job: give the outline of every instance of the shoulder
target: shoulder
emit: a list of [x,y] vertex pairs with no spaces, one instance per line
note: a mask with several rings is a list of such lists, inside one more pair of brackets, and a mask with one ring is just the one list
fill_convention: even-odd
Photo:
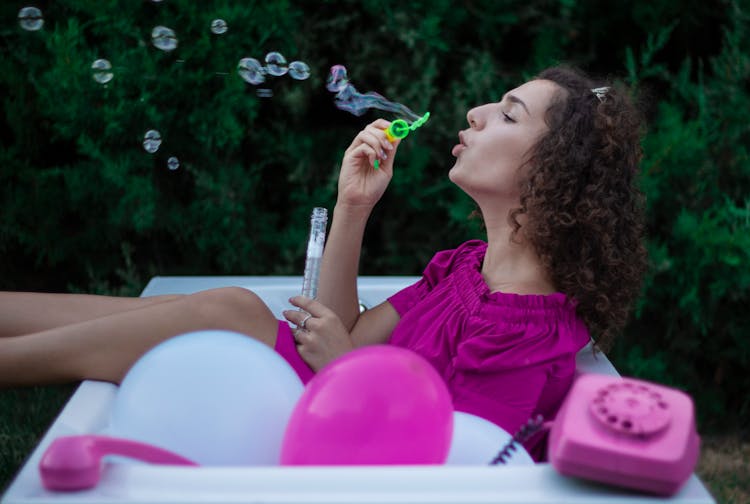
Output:
[[483,257],[485,253],[487,248],[487,244],[485,241],[477,239],[472,239],[464,242],[455,249],[456,253],[475,255],[480,255]]
[[453,249],[442,250],[434,254],[434,255],[422,272],[422,277],[418,284],[428,292],[447,277],[457,270],[469,266],[469,268],[477,269],[483,258],[487,247],[486,243],[480,240],[472,240],[463,243]]
[[470,240],[461,244],[457,247],[453,249],[441,250],[435,254],[429,264],[446,268],[451,267],[468,260],[471,261],[482,260],[486,252],[487,247],[487,243],[481,240]]

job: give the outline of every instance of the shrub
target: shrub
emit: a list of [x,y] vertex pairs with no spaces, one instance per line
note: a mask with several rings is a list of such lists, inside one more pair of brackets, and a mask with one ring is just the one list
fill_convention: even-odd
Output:
[[[0,94],[4,111],[0,123],[0,248],[3,289],[82,291],[137,295],[152,275],[301,274],[309,213],[314,206],[333,207],[338,163],[353,135],[382,112],[356,117],[334,108],[324,85],[331,64],[344,64],[359,91],[374,90],[421,113],[431,111],[431,121],[408,137],[400,149],[396,178],[368,226],[361,270],[363,274],[418,274],[431,255],[480,232],[477,222],[466,220],[473,204],[447,181],[451,148],[471,106],[500,98],[505,91],[545,67],[565,60],[597,74],[619,76],[651,98],[642,180],[648,199],[650,272],[635,318],[611,356],[622,372],[681,386],[696,396],[704,428],[717,428],[732,421],[750,425],[748,366],[748,224],[750,208],[748,149],[749,72],[747,13],[738,3],[663,0],[616,3],[520,1],[364,1],[278,2],[79,0],[43,1],[44,29],[32,32],[18,28],[18,2],[0,5]],[[240,57],[262,58],[271,49],[311,66],[309,80],[268,79],[274,98],[262,99],[235,72]],[[164,53],[151,45],[151,29],[158,24],[174,28],[180,41],[176,50]],[[112,62],[114,78],[104,86],[92,79],[91,63],[99,57]],[[148,129],[160,130],[164,143],[151,155],[140,146]],[[221,36],[208,29],[215,18],[226,19],[230,29]],[[179,157],[179,170],[166,168],[170,156]]]

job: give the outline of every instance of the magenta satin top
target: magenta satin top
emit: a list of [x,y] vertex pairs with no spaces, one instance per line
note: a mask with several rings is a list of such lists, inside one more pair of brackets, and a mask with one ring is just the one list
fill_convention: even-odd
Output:
[[402,317],[390,336],[390,343],[413,350],[430,361],[446,381],[456,410],[480,416],[497,424],[512,434],[533,415],[541,413],[547,421],[553,419],[574,378],[576,353],[589,342],[590,336],[584,323],[576,316],[574,304],[562,293],[543,295],[521,295],[490,291],[481,274],[481,266],[488,245],[478,239],[464,243],[455,249],[438,252],[426,267],[420,280],[387,299]]

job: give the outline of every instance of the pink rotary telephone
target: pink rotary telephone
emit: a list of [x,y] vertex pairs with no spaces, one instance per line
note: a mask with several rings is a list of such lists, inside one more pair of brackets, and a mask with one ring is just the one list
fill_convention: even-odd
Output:
[[688,395],[675,389],[635,379],[585,373],[576,380],[551,428],[549,438],[549,460],[560,473],[664,495],[673,495],[690,476],[698,460],[700,440],[696,431],[693,401]]

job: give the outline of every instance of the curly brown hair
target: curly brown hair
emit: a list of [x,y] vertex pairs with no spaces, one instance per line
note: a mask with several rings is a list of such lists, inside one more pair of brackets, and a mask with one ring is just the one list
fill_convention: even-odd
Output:
[[599,349],[606,351],[627,322],[630,310],[640,291],[646,267],[646,250],[643,242],[644,226],[643,197],[637,185],[638,169],[642,154],[640,142],[644,131],[642,116],[624,87],[612,83],[600,99],[591,89],[602,86],[575,68],[555,67],[542,71],[536,78],[551,81],[560,86],[546,112],[545,121],[550,129],[529,152],[525,165],[527,171],[521,186],[520,207],[512,212],[510,218],[516,233],[522,228],[517,217],[525,214],[522,234],[535,248],[556,288],[574,300],[579,317],[585,322]]

